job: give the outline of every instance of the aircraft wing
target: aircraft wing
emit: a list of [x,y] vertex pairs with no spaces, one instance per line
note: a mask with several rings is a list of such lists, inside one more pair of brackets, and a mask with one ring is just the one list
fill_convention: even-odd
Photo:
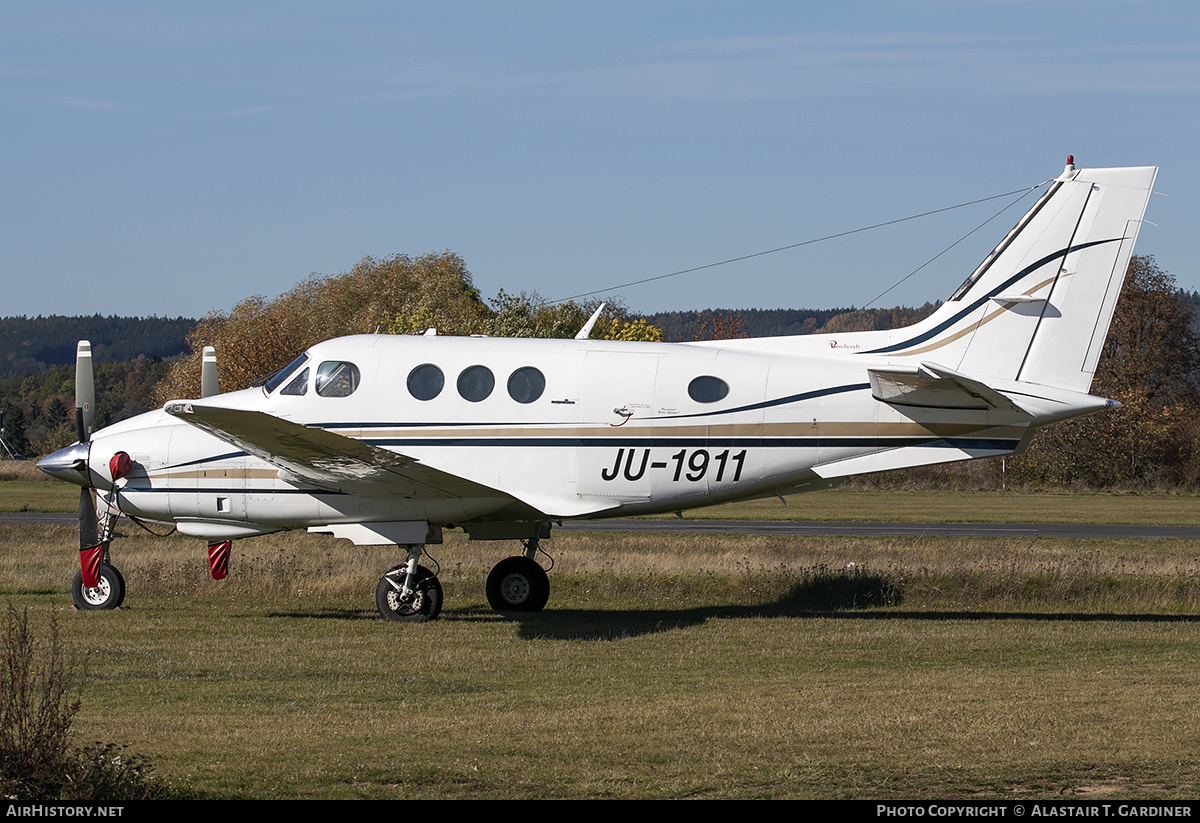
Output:
[[165,411],[260,459],[272,464],[299,481],[325,489],[373,495],[416,498],[513,497],[503,492],[419,463],[416,459],[323,429],[304,426],[262,412],[209,406],[183,401],[166,404]]

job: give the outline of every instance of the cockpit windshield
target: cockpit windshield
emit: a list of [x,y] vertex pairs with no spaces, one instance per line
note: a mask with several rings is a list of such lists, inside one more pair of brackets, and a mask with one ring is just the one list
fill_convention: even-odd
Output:
[[271,375],[265,378],[260,378],[251,385],[262,385],[266,393],[270,394],[282,384],[297,370],[307,361],[308,357],[307,353],[300,355],[285,367]]

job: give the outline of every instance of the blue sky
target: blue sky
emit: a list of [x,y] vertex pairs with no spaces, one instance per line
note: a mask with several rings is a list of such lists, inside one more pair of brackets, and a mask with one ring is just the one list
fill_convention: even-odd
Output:
[[[1058,174],[1068,153],[1082,166],[1161,165],[1139,246],[1188,289],[1200,289],[1200,254],[1188,238],[1200,225],[1200,6],[1189,2],[940,2],[780,3],[726,2],[70,2],[6,0],[0,7],[0,142],[5,160],[0,192],[0,315],[76,314],[201,315],[257,293],[274,297],[311,273],[340,274],[362,258],[449,250],[462,255],[484,295],[532,290],[551,300],[770,249],[1034,185]],[[992,216],[1007,200],[994,202],[619,291],[634,310],[862,306]],[[876,305],[915,304],[949,295],[1020,215],[1018,204],[888,294]]]

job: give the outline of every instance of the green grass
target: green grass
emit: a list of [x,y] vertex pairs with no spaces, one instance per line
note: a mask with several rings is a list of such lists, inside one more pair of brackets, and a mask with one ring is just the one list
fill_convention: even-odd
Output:
[[1193,493],[1102,493],[1023,491],[872,490],[834,489],[789,496],[786,504],[776,498],[727,504],[683,511],[684,517],[691,519],[914,522],[1008,522],[1191,525],[1200,524],[1200,496]]
[[306,535],[273,536],[236,543],[230,580],[209,581],[200,541],[129,536],[113,550],[129,584],[128,608],[108,613],[71,613],[64,585],[76,568],[72,529],[0,528],[0,592],[37,618],[58,612],[64,637],[88,657],[89,679],[76,728],[81,741],[114,742],[150,759],[177,786],[209,796],[272,798],[706,798],[1191,797],[1200,778],[1195,710],[1200,694],[1200,545],[1192,541],[1109,541],[811,538],[693,535],[559,534],[543,545],[555,555],[549,610],[517,620],[487,609],[482,585],[487,569],[510,547],[465,542],[455,535],[435,551],[448,600],[443,618],[420,626],[377,621],[371,600],[375,581],[398,553]]
[[79,488],[65,483],[50,483],[35,481],[14,480],[0,482],[0,511],[9,512],[61,512],[78,511]]

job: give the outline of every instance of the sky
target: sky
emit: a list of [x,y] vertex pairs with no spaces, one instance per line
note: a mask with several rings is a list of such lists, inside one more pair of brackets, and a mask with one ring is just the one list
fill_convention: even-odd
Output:
[[[0,5],[0,315],[103,314],[199,317],[254,295],[274,297],[308,276],[342,274],[363,258],[450,251],[462,257],[482,294],[531,292],[553,300],[591,292],[621,298],[633,311],[915,305],[949,296],[1037,196],[1021,193],[1059,174],[1069,153],[1079,166],[1161,166],[1138,246],[1188,290],[1200,289],[1200,253],[1187,237],[1200,226],[1200,4],[1083,0],[892,0],[888,2],[506,2],[75,2],[7,0]],[[1013,195],[816,243],[809,241],[1005,193]],[[749,255],[758,256],[636,286],[616,286]]]

